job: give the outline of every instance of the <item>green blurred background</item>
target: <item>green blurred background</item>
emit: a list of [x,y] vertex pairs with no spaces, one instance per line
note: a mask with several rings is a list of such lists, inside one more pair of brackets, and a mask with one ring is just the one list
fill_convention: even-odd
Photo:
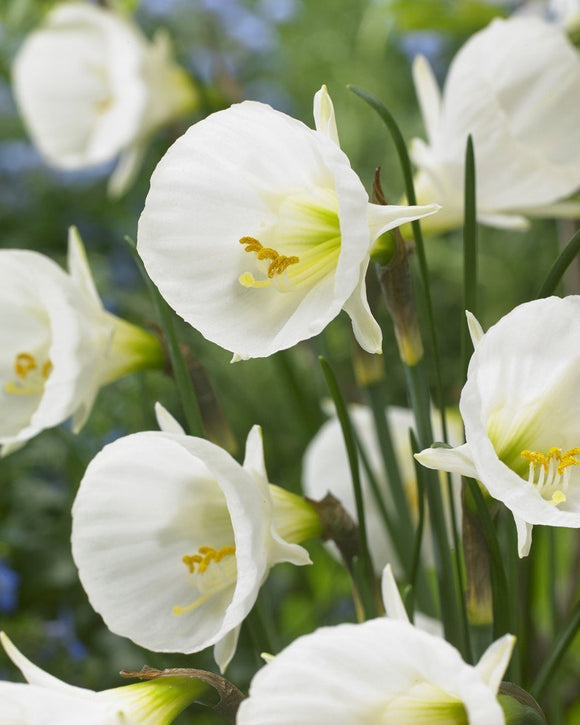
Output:
[[[110,166],[79,172],[58,172],[46,166],[30,143],[17,112],[10,88],[10,64],[24,35],[38,24],[51,2],[35,0],[0,0],[0,245],[41,251],[64,263],[68,225],[75,224],[82,234],[99,290],[108,309],[141,325],[157,324],[155,311],[123,237],[134,236],[153,168],[174,139],[201,116],[247,97],[266,102],[312,125],[312,95],[325,82],[334,100],[342,146],[370,192],[374,168],[381,165],[384,193],[394,204],[402,198],[402,179],[390,140],[376,115],[346,88],[349,83],[361,86],[379,97],[397,118],[408,140],[423,133],[411,79],[410,60],[418,51],[428,56],[441,82],[451,57],[467,36],[507,9],[491,3],[433,0],[388,1],[335,0],[330,4],[306,0],[150,0],[121,2],[149,36],[159,26],[169,29],[179,60],[204,89],[205,106],[195,116],[159,133],[150,147],[137,182],[124,198],[114,202],[107,198],[105,188]],[[87,425],[79,436],[72,436],[66,425],[38,436],[22,450],[0,461],[0,626],[35,663],[71,683],[98,689],[119,685],[118,670],[173,666],[214,667],[210,652],[194,657],[160,655],[143,651],[129,641],[110,634],[87,602],[70,555],[70,508],[86,465],[103,445],[126,433],[156,428],[152,404],[158,399],[179,418],[182,414],[172,380],[159,372],[129,376],[102,391]],[[323,418],[318,401],[327,395],[316,357],[321,351],[331,361],[350,400],[359,400],[352,367],[353,341],[349,323],[341,315],[320,338],[268,359],[229,364],[230,356],[182,324],[180,334],[207,375],[222,413],[217,423],[217,436],[235,443],[239,455],[248,430],[254,422],[263,425],[268,469],[272,482],[299,491],[301,455]],[[261,597],[278,647],[319,625],[355,619],[346,575],[320,545],[312,545],[313,567],[297,570],[285,565],[274,569]],[[529,232],[516,234],[482,229],[480,236],[481,321],[486,327],[518,303],[532,298],[558,250],[558,234],[554,222],[535,222]],[[433,276],[433,295],[443,357],[444,385],[448,404],[456,404],[461,386],[459,344],[461,320],[461,234],[429,239],[427,253]],[[384,358],[390,403],[407,404],[389,320],[371,283],[370,294],[385,331]],[[228,676],[244,689],[258,664],[245,631]],[[192,707],[178,722],[219,722],[217,717]],[[6,658],[0,657],[0,677],[18,679]]]

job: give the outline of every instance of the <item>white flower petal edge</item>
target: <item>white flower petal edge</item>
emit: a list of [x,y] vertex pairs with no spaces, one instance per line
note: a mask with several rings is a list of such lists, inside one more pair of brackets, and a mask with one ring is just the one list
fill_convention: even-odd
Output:
[[139,167],[146,140],[158,128],[192,108],[197,103],[197,94],[185,73],[173,63],[167,37],[159,33],[150,44],[136,26],[112,10],[81,2],[59,3],[47,14],[42,25],[27,37],[18,52],[13,65],[13,86],[17,102],[34,143],[48,162],[58,168],[78,169],[109,161],[122,152],[123,160],[111,180],[110,190],[113,195],[120,195],[132,181]]
[[2,703],[1,722],[8,725],[14,723],[25,725],[49,725],[57,721],[61,725],[124,725],[167,725],[188,705],[196,699],[204,689],[204,685],[191,678],[183,677],[161,677],[155,680],[133,684],[98,692],[69,685],[39,668],[30,661],[14,646],[5,633],[0,632],[0,641],[6,653],[25,678],[28,684],[0,682],[0,698]]
[[[306,550],[294,542],[319,532],[319,521],[305,502],[267,483],[260,428],[254,427],[248,436],[244,466],[239,465],[226,451],[207,441],[175,432],[145,432],[122,438],[105,447],[90,464],[83,479],[73,507],[72,549],[79,575],[91,603],[112,631],[153,650],[192,653],[215,644],[214,655],[223,672],[234,653],[239,626],[255,603],[259,589],[273,564],[284,561],[299,565],[311,563]],[[165,430],[175,430],[175,421],[159,405],[156,412]]]
[[163,355],[159,341],[151,334],[105,311],[102,306],[91,275],[78,231],[71,226],[68,247],[69,275],[45,255],[27,250],[0,250],[0,404],[4,413],[0,425],[0,444],[3,456],[13,451],[44,429],[58,425],[72,416],[74,432],[78,432],[88,416],[100,387],[134,370],[163,366]]
[[580,146],[580,104],[570,104],[568,99],[580,97],[580,57],[561,29],[537,18],[520,17],[506,20],[497,19],[471,37],[459,51],[451,64],[442,97],[426,58],[419,57],[414,61],[413,74],[429,143],[416,138],[411,145],[411,156],[420,170],[415,181],[419,202],[436,201],[442,204],[443,212],[425,221],[424,228],[430,233],[461,226],[463,220],[463,183],[465,148],[468,135],[473,137],[476,162],[478,220],[487,225],[517,229],[527,228],[526,216],[580,216],[579,202],[561,202],[580,186],[580,164],[577,150]]
[[391,571],[387,566],[383,575],[383,593],[390,618],[380,618],[356,625],[346,624],[321,629],[298,639],[270,661],[253,678],[248,699],[242,702],[237,717],[238,725],[312,725],[330,722],[340,725],[382,725],[387,722],[395,722],[399,725],[416,725],[436,722],[467,722],[471,725],[505,725],[505,718],[497,699],[497,690],[510,658],[515,640],[511,635],[506,635],[491,645],[475,667],[466,664],[455,649],[442,639],[419,630],[409,623]]
[[170,305],[206,338],[233,352],[235,360],[267,356],[318,334],[344,307],[351,316],[359,344],[371,352],[380,352],[381,334],[366,301],[364,279],[375,234],[437,211],[437,204],[420,207],[370,206],[365,189],[339,146],[332,103],[324,87],[315,98],[316,131],[262,103],[247,101],[214,114],[194,125],[172,146],[156,168],[138,229],[138,250],[149,273]]
[[518,306],[487,331],[479,340],[469,365],[467,381],[461,395],[460,410],[465,426],[466,444],[454,449],[429,448],[417,455],[418,460],[428,467],[457,472],[480,480],[491,496],[501,501],[512,511],[517,528],[519,554],[524,557],[529,551],[533,524],[580,528],[580,425],[577,414],[580,403],[580,296],[570,296],[565,298],[550,297]]

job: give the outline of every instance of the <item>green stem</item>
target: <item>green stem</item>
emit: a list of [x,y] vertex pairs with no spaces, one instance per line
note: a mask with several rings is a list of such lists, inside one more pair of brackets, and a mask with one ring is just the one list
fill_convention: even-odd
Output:
[[477,482],[472,479],[466,479],[469,493],[477,510],[481,525],[490,554],[493,604],[493,635],[495,639],[510,631],[510,606],[507,579],[505,572],[502,553],[493,523],[483,495]]
[[538,291],[537,298],[543,298],[552,295],[567,269],[580,251],[580,230],[574,234],[574,235],[553,264],[544,282]]
[[189,372],[183,355],[181,351],[174,324],[174,313],[165,301],[148,275],[133,240],[129,237],[125,237],[134,259],[141,273],[159,314],[160,323],[164,333],[176,385],[178,389],[189,433],[193,436],[204,437],[205,431],[197,398]]
[[[465,636],[465,629],[462,625],[462,592],[458,591],[447,533],[447,528],[440,489],[440,482],[437,472],[425,472],[427,497],[437,566],[441,612],[446,638],[466,656],[468,648]],[[414,411],[418,434],[417,439],[420,448],[428,447],[433,441],[431,425],[429,393],[423,369],[423,362],[415,366],[404,366],[412,407]]]
[[464,204],[465,212],[463,240],[464,244],[463,306],[462,335],[463,380],[467,375],[467,370],[471,354],[472,347],[467,323],[464,312],[468,309],[476,318],[478,313],[477,296],[477,229],[475,183],[475,163],[472,137],[468,136],[465,161],[465,197]]
[[578,602],[574,608],[567,624],[556,640],[548,657],[537,676],[531,689],[531,693],[536,699],[540,699],[549,683],[556,671],[561,660],[574,639],[580,627],[580,602]]
[[334,403],[345,443],[351,473],[356,505],[359,536],[359,554],[362,574],[361,581],[357,581],[364,611],[367,617],[377,616],[373,592],[375,578],[368,546],[364,505],[358,461],[358,456],[356,440],[346,405],[333,372],[326,360],[321,355],[319,359],[328,388]]

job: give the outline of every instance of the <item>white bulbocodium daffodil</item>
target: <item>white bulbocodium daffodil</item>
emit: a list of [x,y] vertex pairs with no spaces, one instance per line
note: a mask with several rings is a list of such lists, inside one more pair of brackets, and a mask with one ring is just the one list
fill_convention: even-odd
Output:
[[0,445],[4,455],[20,446],[43,430],[57,425],[71,417],[74,432],[78,432],[85,422],[100,387],[129,372],[148,367],[162,367],[163,359],[161,345],[153,335],[105,311],[102,305],[92,279],[81,240],[75,228],[69,231],[68,274],[49,258],[37,252],[26,250],[0,250],[0,403],[3,413],[0,422]]
[[419,203],[438,202],[444,207],[440,213],[425,221],[425,231],[437,232],[461,226],[463,221],[464,158],[468,134],[473,136],[476,163],[478,220],[485,225],[510,228],[526,228],[528,216],[580,217],[580,202],[565,200],[580,187],[580,56],[561,28],[537,18],[524,17],[493,21],[488,27],[472,36],[460,50],[451,64],[442,96],[427,60],[420,56],[414,61],[413,74],[428,141],[414,139],[410,153],[419,170],[415,183]]
[[137,172],[149,138],[159,127],[193,109],[197,102],[196,92],[186,73],[173,62],[167,36],[160,31],[150,43],[135,25],[112,10],[84,2],[67,2],[56,5],[47,15],[42,25],[27,37],[15,58],[12,71],[15,97],[34,144],[50,164],[61,169],[81,169],[110,161],[120,154],[120,159],[110,180],[109,192],[119,196],[129,186]]
[[460,410],[465,428],[465,445],[450,449],[437,447],[424,450],[415,457],[426,467],[458,473],[479,480],[492,497],[504,503],[512,511],[517,528],[519,555],[527,556],[531,543],[532,528],[535,524],[579,528],[580,523],[580,424],[577,413],[580,396],[580,295],[563,298],[552,297],[521,304],[484,333],[473,316],[468,317],[475,349],[470,362],[466,383],[461,393]]
[[383,577],[383,596],[388,616],[356,624],[345,624],[317,629],[314,633],[299,638],[270,661],[253,677],[248,698],[241,703],[236,725],[318,725],[323,722],[344,725],[383,725],[390,722],[399,725],[505,725],[505,718],[497,697],[498,688],[510,658],[515,639],[508,634],[490,645],[476,666],[466,664],[456,649],[444,640],[418,629],[409,622],[392,575],[388,568]]
[[158,406],[158,420],[164,431],[138,433],[118,440],[104,448],[88,466],[73,507],[72,550],[82,583],[95,610],[101,614],[110,630],[152,650],[191,653],[215,644],[214,656],[223,672],[235,651],[241,622],[251,610],[270,568],[280,561],[301,565],[311,563],[307,551],[296,542],[320,533],[320,524],[314,509],[301,498],[268,483],[264,463],[260,428],[255,426],[248,436],[243,467],[216,444],[186,435],[168,413]]
[[234,360],[267,356],[317,334],[344,309],[351,317],[356,339],[369,352],[381,352],[381,333],[366,300],[365,277],[373,241],[388,229],[435,212],[438,206],[408,207],[370,205],[364,187],[340,148],[331,100],[324,86],[314,97],[315,130],[263,103],[246,101],[212,115],[191,127],[169,150],[155,170],[138,230],[138,250],[150,275],[169,304],[209,340],[234,353]]
[[54,723],[61,725],[151,725],[169,725],[177,715],[204,692],[206,686],[197,680],[182,676],[168,676],[98,692],[70,685],[45,672],[26,658],[2,631],[0,641],[7,655],[21,672],[28,684],[0,681],[0,722],[7,725],[50,725]]
[[[356,505],[345,444],[338,419],[333,415],[320,429],[309,445],[304,455],[302,483],[305,495],[315,500],[323,498],[329,491],[338,498],[351,516],[356,520]],[[410,410],[393,406],[386,409],[386,414],[405,497],[413,520],[417,522],[419,505],[414,461],[408,432],[415,427],[413,415]],[[388,562],[397,562],[398,558],[373,494],[365,467],[360,463],[360,475],[363,492],[368,543],[375,571],[379,574]],[[365,452],[368,464],[379,486],[390,514],[396,514],[370,408],[360,405],[350,405],[349,414],[359,440]],[[458,444],[463,438],[463,429],[456,413],[449,417],[451,440]],[[423,535],[424,546],[423,555],[426,564],[433,565],[433,559],[429,532]],[[460,511],[460,483],[457,479],[454,484],[456,509]],[[432,415],[434,430],[439,431],[438,415]],[[336,550],[329,544],[331,551]]]

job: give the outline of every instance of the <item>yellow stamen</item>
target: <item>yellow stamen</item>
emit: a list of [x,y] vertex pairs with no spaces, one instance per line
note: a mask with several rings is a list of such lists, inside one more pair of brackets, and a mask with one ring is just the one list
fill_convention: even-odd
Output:
[[[288,256],[281,254],[272,248],[264,247],[256,238],[245,236],[239,240],[239,243],[245,246],[245,252],[256,253],[257,260],[271,260],[267,272],[268,279],[272,279],[276,274],[281,275],[291,265],[296,264],[300,261],[298,256]],[[265,286],[263,285],[251,285],[242,283],[242,277],[249,281],[248,272],[240,277],[240,282],[246,286]]]
[[20,353],[16,355],[14,366],[14,370],[17,376],[21,379],[26,379],[28,373],[36,369],[37,367],[36,361],[32,355],[28,353]]
[[[219,567],[212,567],[212,572],[215,568],[215,577],[211,572],[196,582],[201,595],[191,603],[184,607],[176,605],[172,608],[173,614],[177,616],[196,610],[214,595],[221,591],[232,583],[231,572],[221,570]],[[232,544],[217,549],[207,546],[200,546],[196,554],[183,556],[182,561],[186,566],[190,574],[204,575],[212,563],[218,564],[227,557],[235,555],[236,549]]]
[[580,447],[572,448],[564,452],[558,447],[552,447],[545,454],[538,451],[525,450],[521,452],[521,457],[530,462],[529,469],[528,482],[536,487],[544,499],[556,506],[566,501],[567,497],[565,492],[568,488],[570,477],[570,467],[580,465],[580,460],[575,456],[580,456]]
[[20,395],[41,394],[44,388],[44,384],[52,372],[53,366],[51,360],[46,360],[41,366],[32,353],[24,352],[16,354],[13,366],[16,380],[8,381],[4,386],[5,393]]

